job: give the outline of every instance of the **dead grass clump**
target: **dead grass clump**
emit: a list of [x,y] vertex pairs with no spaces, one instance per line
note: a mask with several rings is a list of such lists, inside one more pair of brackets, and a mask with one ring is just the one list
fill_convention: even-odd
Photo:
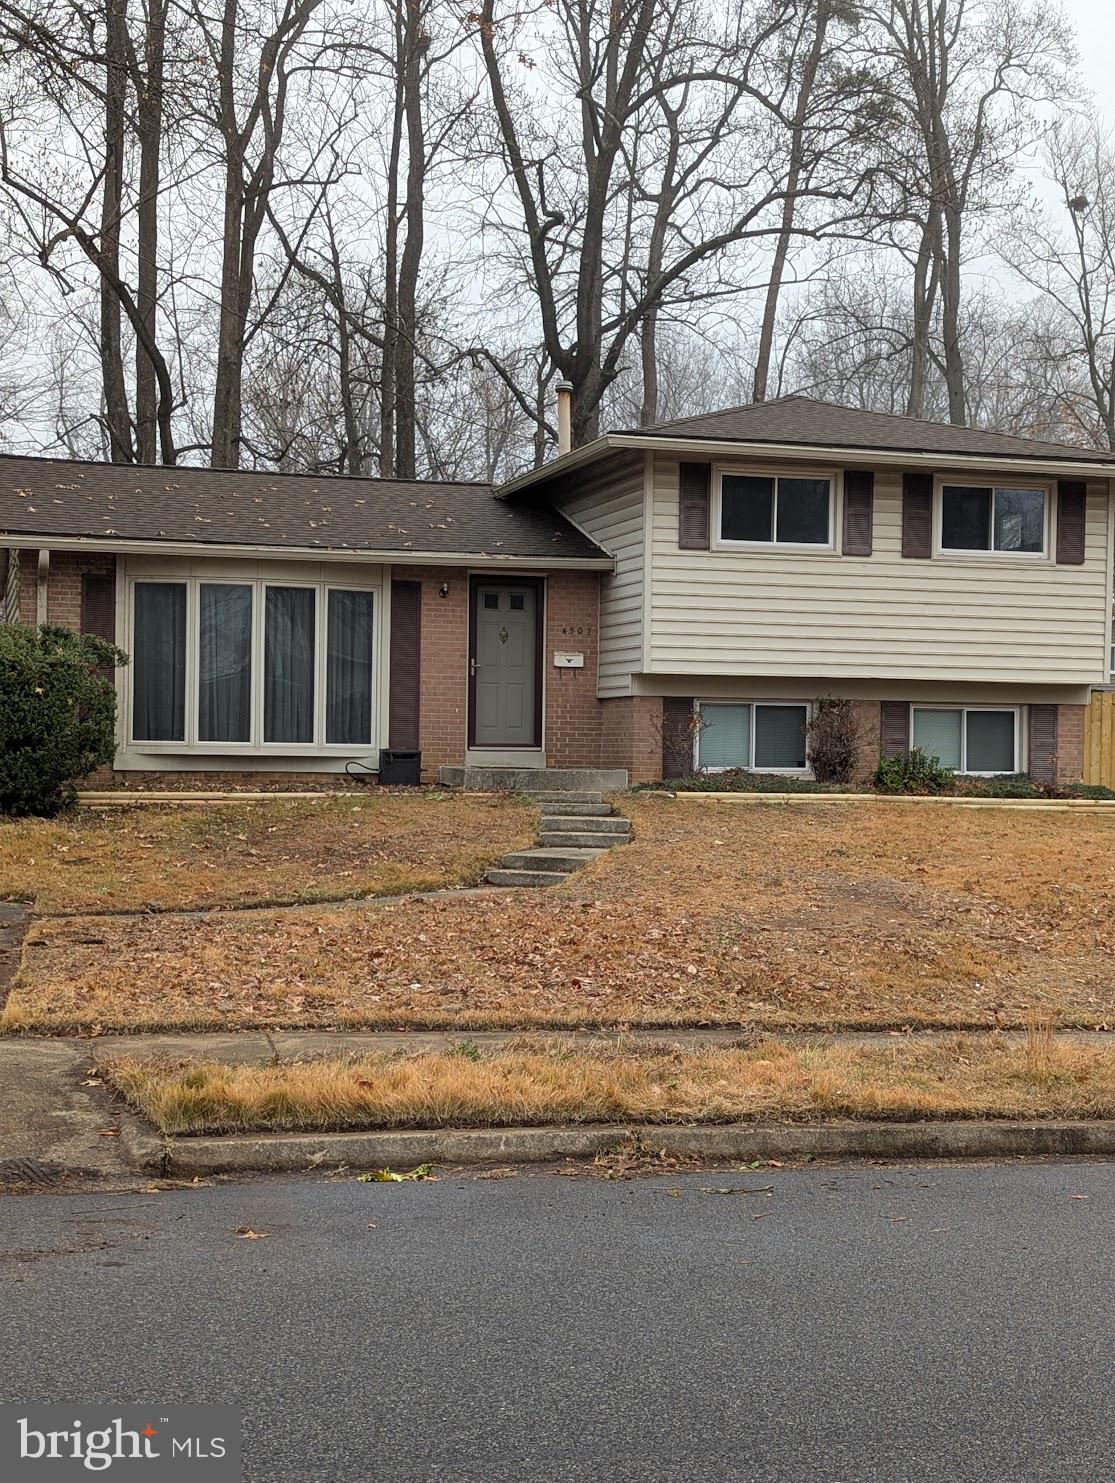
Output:
[[1095,1118],[1115,1116],[1115,1051],[1056,1042],[1036,1067],[1027,1045],[986,1037],[957,1037],[944,1044],[903,1043],[885,1048],[831,1044],[806,1047],[772,1041],[749,1047],[688,1051],[614,1044],[587,1047],[561,1038],[489,1052],[427,1052],[248,1066],[125,1059],[109,1062],[103,1069],[132,1106],[167,1133],[469,1126],[518,1126],[561,1123],[686,1122],[722,1123],[759,1118],[781,1120],[967,1118]]

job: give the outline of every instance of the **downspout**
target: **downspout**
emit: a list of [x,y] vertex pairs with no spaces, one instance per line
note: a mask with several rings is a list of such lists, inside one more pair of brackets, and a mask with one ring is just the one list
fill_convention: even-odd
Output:
[[48,594],[50,563],[50,552],[47,548],[38,550],[36,590],[36,626],[42,626],[48,622]]

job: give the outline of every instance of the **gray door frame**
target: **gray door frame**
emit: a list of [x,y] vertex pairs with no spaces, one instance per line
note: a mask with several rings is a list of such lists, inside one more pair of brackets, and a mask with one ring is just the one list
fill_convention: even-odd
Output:
[[513,750],[521,747],[522,743],[476,743],[476,668],[478,629],[478,595],[481,587],[532,587],[535,593],[535,684],[533,741],[530,749],[540,749],[543,744],[543,656],[545,580],[540,577],[510,577],[497,573],[491,575],[475,574],[470,575],[469,608],[468,680],[468,710],[467,743],[469,750]]

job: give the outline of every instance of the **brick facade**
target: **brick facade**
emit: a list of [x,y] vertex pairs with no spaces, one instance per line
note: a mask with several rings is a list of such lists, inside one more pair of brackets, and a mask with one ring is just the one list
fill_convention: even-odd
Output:
[[[47,586],[47,623],[79,630],[81,618],[82,575],[86,574],[113,575],[116,569],[116,556],[93,553],[66,552],[52,552]],[[20,570],[20,623],[36,625],[38,584],[37,551],[21,551]]]
[[1057,710],[1057,749],[1055,767],[1055,781],[1060,784],[1069,784],[1081,781],[1084,769],[1084,741],[1085,707],[1078,705],[1058,705]]
[[664,704],[662,697],[640,696],[608,699],[602,702],[602,757],[605,766],[627,768],[631,783],[653,782],[662,779]]

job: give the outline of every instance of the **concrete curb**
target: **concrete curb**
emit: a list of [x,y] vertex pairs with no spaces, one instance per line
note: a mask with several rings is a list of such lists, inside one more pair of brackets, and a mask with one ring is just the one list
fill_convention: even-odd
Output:
[[1115,1155],[1115,1121],[1076,1122],[1044,1121],[869,1122],[815,1125],[770,1124],[549,1126],[530,1128],[446,1129],[161,1139],[129,1118],[121,1121],[121,1147],[137,1167],[184,1176],[255,1171],[300,1172],[319,1167],[404,1168],[421,1163],[447,1164],[540,1162],[597,1156],[635,1140],[669,1155],[733,1162],[811,1157],[902,1159]]
[[1103,812],[1115,808],[1115,800],[1089,799],[998,799],[973,796],[911,795],[894,795],[871,793],[827,793],[676,791],[662,790],[646,790],[650,796],[666,796],[679,801],[729,802],[743,804],[841,804],[850,802],[880,805],[954,807],[972,809],[1002,809],[1033,812]]

